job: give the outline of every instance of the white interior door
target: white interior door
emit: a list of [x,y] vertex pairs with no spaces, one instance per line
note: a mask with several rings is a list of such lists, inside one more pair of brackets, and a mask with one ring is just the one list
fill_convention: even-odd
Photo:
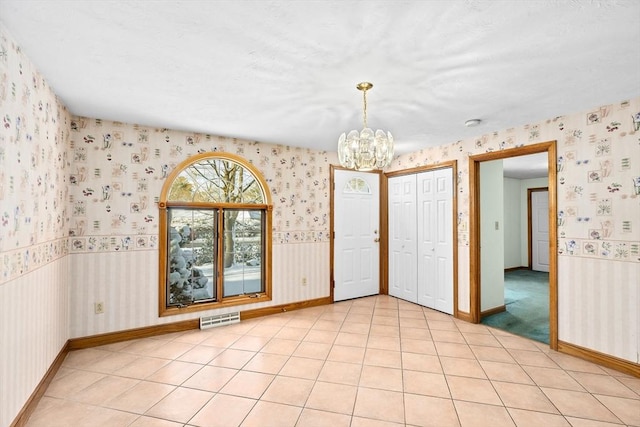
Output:
[[417,175],[417,213],[418,221],[417,225],[418,245],[418,303],[453,315],[453,252],[452,185],[452,168],[445,168],[421,173]]
[[417,303],[417,235],[416,226],[417,222],[416,211],[416,174],[388,178],[389,205],[389,229],[388,233],[389,241],[389,295]]
[[340,170],[334,170],[334,233],[334,301],[340,301],[379,293],[379,240],[380,236],[379,223],[379,175],[374,173]]
[[532,256],[532,269],[538,271],[549,272],[549,214],[548,191],[533,191],[531,194],[531,202],[532,240],[531,244]]

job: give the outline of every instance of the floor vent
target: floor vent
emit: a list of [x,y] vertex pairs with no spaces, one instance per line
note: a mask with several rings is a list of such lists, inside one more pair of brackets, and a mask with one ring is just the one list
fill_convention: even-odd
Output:
[[240,312],[231,312],[231,313],[209,316],[200,318],[200,329],[204,329],[226,325],[228,325],[240,322]]

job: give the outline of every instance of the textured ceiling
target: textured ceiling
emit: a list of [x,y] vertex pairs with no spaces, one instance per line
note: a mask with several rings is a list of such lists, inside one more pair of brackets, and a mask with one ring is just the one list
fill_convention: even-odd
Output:
[[[375,83],[368,95],[370,127],[392,131],[398,153],[404,153],[635,97],[640,95],[640,1],[550,1],[329,1],[66,1],[0,0],[0,20],[73,114],[132,123],[334,151],[339,133],[362,126],[362,97],[354,85],[365,80]],[[484,120],[479,127],[465,128],[464,121],[475,117]]]

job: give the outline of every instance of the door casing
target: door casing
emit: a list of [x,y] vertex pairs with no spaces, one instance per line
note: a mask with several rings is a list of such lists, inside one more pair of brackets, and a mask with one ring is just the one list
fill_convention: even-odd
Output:
[[557,196],[556,140],[521,147],[469,156],[470,202],[469,213],[470,237],[469,241],[470,259],[470,320],[474,323],[479,323],[481,319],[480,289],[481,285],[480,272],[481,259],[480,238],[480,162],[489,161],[538,153],[548,152],[549,225],[549,251],[550,257],[549,280],[549,330],[550,349],[558,350],[558,300],[557,277]]

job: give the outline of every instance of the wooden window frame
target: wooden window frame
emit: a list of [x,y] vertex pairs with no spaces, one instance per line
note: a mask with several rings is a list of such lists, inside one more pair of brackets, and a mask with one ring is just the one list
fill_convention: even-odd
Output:
[[[159,281],[158,289],[159,313],[160,317],[182,314],[245,304],[250,304],[268,301],[272,300],[272,268],[271,264],[272,248],[272,217],[273,207],[270,190],[264,178],[258,169],[242,157],[233,154],[221,152],[207,152],[192,156],[177,165],[173,171],[168,175],[162,188],[158,203],[159,213]],[[167,281],[169,233],[167,221],[169,208],[204,209],[219,210],[221,216],[225,209],[256,209],[264,212],[263,241],[264,252],[261,256],[261,262],[263,266],[264,292],[253,294],[228,297],[223,297],[221,279],[217,280],[217,300],[192,304],[184,306],[167,306]],[[175,180],[185,169],[205,159],[226,160],[236,163],[249,171],[255,178],[262,191],[265,203],[260,204],[232,203],[219,203],[172,201],[168,200],[168,194]],[[221,247],[222,233],[218,233],[218,246]],[[221,263],[221,252],[217,258],[218,270]]]

